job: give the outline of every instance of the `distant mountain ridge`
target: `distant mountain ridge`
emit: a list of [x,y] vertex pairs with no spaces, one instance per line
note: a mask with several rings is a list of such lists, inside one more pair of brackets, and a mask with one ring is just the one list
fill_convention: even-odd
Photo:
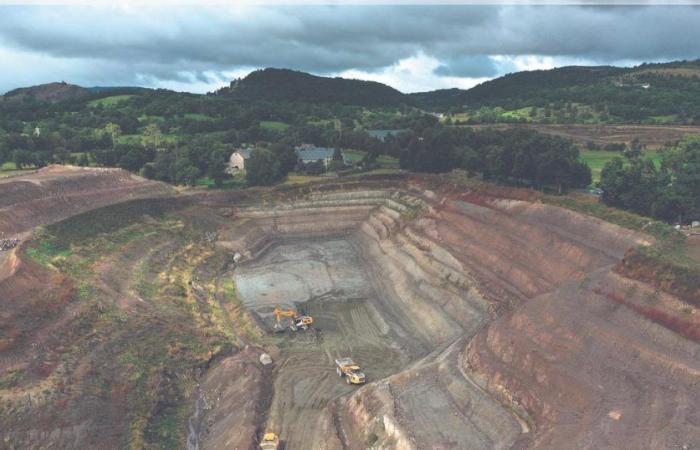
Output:
[[[367,107],[397,107],[404,105],[435,112],[452,113],[465,112],[472,123],[509,121],[543,123],[700,123],[700,60],[641,65],[627,68],[608,66],[570,66],[553,69],[517,72],[487,81],[467,90],[456,88],[406,94],[379,82],[318,76],[296,70],[269,68],[254,71],[244,78],[232,81],[229,86],[210,94],[218,98],[249,103],[262,102],[282,102],[314,104],[337,104]],[[136,87],[98,87],[86,88],[62,82],[16,89],[0,98],[5,101],[28,98],[55,103],[66,100],[91,99],[119,94],[157,93],[162,91]]]
[[[512,73],[487,81],[467,90],[455,89],[446,89],[420,93],[408,94],[419,106],[430,109],[445,110],[452,108],[473,108],[483,106],[507,106],[513,108],[538,105],[553,101],[576,102],[605,101],[607,95],[612,94],[608,99],[626,96],[619,88],[633,88],[646,89],[653,87],[666,90],[670,93],[685,90],[696,91],[700,86],[700,60],[653,64],[643,64],[635,67],[625,68],[610,66],[569,66],[545,70],[524,71]],[[596,98],[594,90],[606,93]],[[612,92],[608,88],[618,88]]]

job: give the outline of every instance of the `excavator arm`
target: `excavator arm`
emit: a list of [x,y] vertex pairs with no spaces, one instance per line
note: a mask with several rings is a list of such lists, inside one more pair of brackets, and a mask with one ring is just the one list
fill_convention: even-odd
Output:
[[276,320],[278,327],[280,324],[280,318],[285,317],[294,318],[298,316],[298,314],[293,310],[286,310],[278,308],[275,308],[273,312],[276,318]]

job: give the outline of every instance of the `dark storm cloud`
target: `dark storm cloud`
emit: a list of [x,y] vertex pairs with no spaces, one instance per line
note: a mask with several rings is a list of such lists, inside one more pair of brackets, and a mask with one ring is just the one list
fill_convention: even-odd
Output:
[[50,70],[50,61],[73,61],[83,80],[123,83],[164,80],[206,83],[226,78],[222,73],[238,69],[271,66],[292,68],[324,74],[354,69],[366,72],[379,71],[409,57],[424,54],[441,62],[434,72],[438,76],[463,77],[492,77],[505,70],[488,55],[536,55],[602,62],[658,60],[699,57],[700,8],[690,7],[473,6],[399,6],[381,7],[361,6],[311,7],[148,7],[136,9],[34,6],[30,7],[0,7],[0,50],[34,54],[46,58],[47,66],[36,70]]

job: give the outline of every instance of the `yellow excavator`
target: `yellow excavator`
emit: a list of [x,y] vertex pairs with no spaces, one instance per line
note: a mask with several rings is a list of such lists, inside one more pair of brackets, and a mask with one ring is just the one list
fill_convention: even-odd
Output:
[[275,308],[273,312],[276,318],[276,322],[275,329],[281,329],[282,327],[280,318],[290,318],[292,322],[289,328],[293,331],[306,330],[311,327],[314,321],[313,317],[305,315],[299,315],[296,311],[292,310],[288,310],[277,308]]

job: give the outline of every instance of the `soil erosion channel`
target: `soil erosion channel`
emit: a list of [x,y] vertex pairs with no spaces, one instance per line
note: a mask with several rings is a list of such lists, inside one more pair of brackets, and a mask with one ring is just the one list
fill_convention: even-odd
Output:
[[312,448],[315,444],[326,440],[327,426],[333,422],[334,400],[355,391],[357,387],[348,385],[338,378],[334,369],[334,358],[350,356],[363,367],[369,381],[375,381],[398,371],[418,354],[400,343],[398,336],[389,330],[390,312],[383,307],[381,288],[372,282],[358,249],[352,240],[340,238],[328,238],[320,240],[295,240],[274,245],[261,257],[236,269],[235,282],[244,305],[256,313],[268,329],[272,329],[276,319],[272,313],[275,307],[294,309],[313,316],[315,320],[315,329],[293,333],[288,331],[275,337],[281,351],[280,361],[276,361],[276,373],[273,398],[268,417],[267,428],[275,430],[283,436],[288,448]]

